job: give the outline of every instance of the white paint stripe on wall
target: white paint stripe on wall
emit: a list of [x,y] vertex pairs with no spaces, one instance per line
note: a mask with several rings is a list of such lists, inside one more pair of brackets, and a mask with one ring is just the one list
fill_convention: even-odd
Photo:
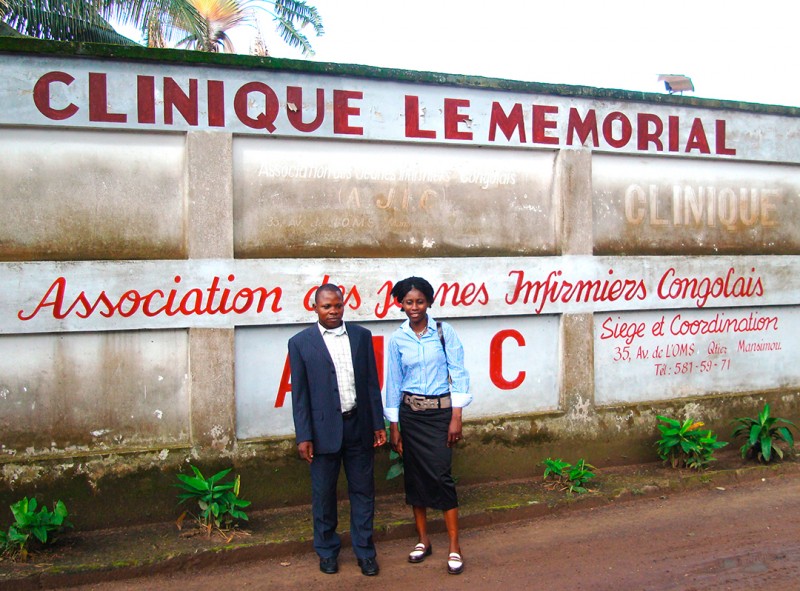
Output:
[[800,256],[657,257],[611,257],[567,256],[551,257],[424,259],[319,259],[125,261],[0,263],[0,334],[197,327],[226,328],[237,326],[306,323],[310,309],[305,307],[315,288],[328,280],[344,287],[350,319],[358,321],[372,321],[402,317],[388,296],[392,282],[411,274],[425,277],[436,286],[446,286],[447,293],[440,292],[436,301],[447,317],[499,316],[720,307],[791,305],[800,304]]
[[[0,96],[3,101],[0,124],[86,127],[169,131],[216,130],[267,137],[305,137],[421,143],[516,146],[540,149],[579,148],[585,143],[597,151],[784,162],[800,162],[800,120],[794,117],[642,102],[588,99],[489,89],[265,70],[101,60],[46,56],[5,55],[0,66]],[[316,100],[318,90],[324,94],[319,126],[312,125],[318,114]],[[500,130],[497,112],[513,123]],[[291,87],[302,89],[302,98],[288,94]],[[303,116],[300,125],[290,122],[297,112]],[[514,122],[516,108],[521,120]]]

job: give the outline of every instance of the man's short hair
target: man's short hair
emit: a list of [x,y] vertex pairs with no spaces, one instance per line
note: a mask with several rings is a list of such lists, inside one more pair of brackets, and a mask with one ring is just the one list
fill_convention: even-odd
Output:
[[322,285],[316,290],[314,298],[315,303],[318,302],[320,294],[323,292],[331,292],[336,293],[343,298],[343,294],[341,289],[336,285],[331,283],[327,283]]

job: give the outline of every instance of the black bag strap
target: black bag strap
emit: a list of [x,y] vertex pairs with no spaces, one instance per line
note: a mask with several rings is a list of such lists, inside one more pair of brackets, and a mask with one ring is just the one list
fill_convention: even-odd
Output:
[[445,339],[443,333],[442,324],[440,321],[436,321],[437,332],[442,345],[443,350],[448,368],[448,382],[452,385],[452,379],[450,375],[449,368],[449,364],[447,360],[447,356]]

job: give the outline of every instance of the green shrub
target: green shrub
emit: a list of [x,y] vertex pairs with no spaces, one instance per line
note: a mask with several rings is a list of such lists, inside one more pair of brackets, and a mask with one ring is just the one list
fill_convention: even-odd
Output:
[[658,420],[663,423],[657,426],[663,436],[656,443],[658,455],[665,462],[669,462],[674,469],[680,465],[699,470],[707,467],[710,462],[715,461],[713,455],[716,450],[727,445],[727,442],[718,442],[716,436],[711,430],[703,429],[704,423],[689,418],[682,422],[678,420],[658,415]]
[[564,476],[564,470],[569,468],[571,465],[560,458],[553,459],[551,458],[546,458],[543,463],[545,467],[543,477],[546,481],[549,475],[554,479],[563,478]]
[[207,479],[203,476],[199,469],[190,464],[194,476],[182,474],[176,475],[180,482],[176,486],[186,491],[178,495],[179,503],[189,500],[195,500],[201,512],[197,518],[199,523],[209,534],[215,525],[219,530],[231,527],[238,520],[248,520],[248,516],[241,510],[252,503],[239,498],[240,486],[240,476],[236,476],[233,482],[222,483],[220,482],[232,469],[227,469],[217,473]]
[[733,421],[734,424],[739,423],[732,433],[733,438],[745,437],[747,439],[745,443],[740,449],[743,459],[749,455],[759,461],[769,463],[773,457],[773,452],[782,460],[784,451],[778,446],[779,439],[785,442],[791,450],[794,445],[794,438],[789,428],[785,426],[776,426],[776,423],[783,423],[787,425],[794,426],[793,422],[777,417],[770,417],[770,406],[766,403],[763,409],[756,418],[738,418]]
[[385,420],[386,437],[389,449],[389,457],[390,465],[387,471],[386,480],[390,480],[404,474],[404,465],[402,456],[393,450],[391,448],[391,438],[389,422]]
[[37,513],[37,502],[35,498],[25,497],[10,507],[16,521],[9,528],[7,532],[0,531],[0,548],[3,554],[13,557],[19,556],[23,561],[27,559],[30,544],[33,539],[42,544],[51,543],[54,539],[52,535],[67,527],[73,527],[67,519],[68,513],[65,505],[61,500],[57,501],[52,512],[43,505]]
[[545,467],[543,477],[545,481],[545,485],[552,489],[558,488],[560,490],[579,494],[587,492],[586,484],[596,476],[591,470],[595,469],[592,465],[588,464],[584,459],[579,459],[577,463],[573,465],[559,458],[554,459],[548,458],[542,463]]
[[390,465],[387,471],[386,480],[390,480],[404,474],[404,465],[402,456],[393,450],[389,450],[389,455]]

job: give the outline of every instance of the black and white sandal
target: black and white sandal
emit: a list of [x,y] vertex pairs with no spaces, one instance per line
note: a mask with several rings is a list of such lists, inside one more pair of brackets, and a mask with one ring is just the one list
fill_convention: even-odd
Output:
[[448,569],[448,573],[456,575],[462,573],[464,569],[464,563],[462,558],[460,554],[454,552],[449,554],[447,563]]
[[412,563],[419,563],[424,561],[425,557],[431,555],[432,551],[432,545],[429,544],[427,547],[422,543],[418,543],[414,548],[414,549],[408,556],[408,561]]

